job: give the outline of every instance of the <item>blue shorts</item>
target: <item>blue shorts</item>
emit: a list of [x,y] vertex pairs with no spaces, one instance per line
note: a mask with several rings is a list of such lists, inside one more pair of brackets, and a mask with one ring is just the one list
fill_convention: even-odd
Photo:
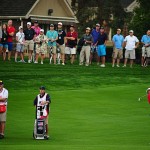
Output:
[[13,50],[13,43],[11,42],[6,43],[8,44],[8,50],[11,51]]
[[99,58],[101,56],[105,56],[106,54],[106,46],[104,45],[98,45],[98,50],[97,51]]
[[0,47],[7,49],[8,48],[8,44],[6,43],[0,43]]

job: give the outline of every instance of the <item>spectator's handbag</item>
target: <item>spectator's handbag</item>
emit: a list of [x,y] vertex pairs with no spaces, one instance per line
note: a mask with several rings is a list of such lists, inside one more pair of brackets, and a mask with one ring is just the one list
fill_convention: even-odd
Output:
[[6,110],[6,106],[4,105],[0,105],[0,113],[4,113]]

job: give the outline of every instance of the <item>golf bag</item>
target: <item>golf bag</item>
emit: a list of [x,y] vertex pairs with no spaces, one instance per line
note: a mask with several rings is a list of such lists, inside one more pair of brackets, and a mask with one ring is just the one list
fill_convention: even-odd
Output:
[[33,137],[35,139],[48,139],[46,135],[46,124],[45,119],[47,115],[46,109],[46,105],[40,105],[42,106],[37,106],[36,109],[36,117],[34,126]]

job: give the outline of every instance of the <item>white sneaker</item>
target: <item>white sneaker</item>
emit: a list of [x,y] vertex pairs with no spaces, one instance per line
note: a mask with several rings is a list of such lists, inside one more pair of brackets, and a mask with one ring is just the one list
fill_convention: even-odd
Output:
[[85,64],[85,66],[90,66],[87,64]]
[[126,67],[126,65],[121,66],[124,67]]
[[80,63],[79,66],[82,66],[83,64],[84,63]]
[[41,63],[42,64],[43,64],[42,60]]
[[38,64],[38,62],[36,61],[33,63]]
[[31,60],[28,60],[28,63],[31,63]]
[[62,63],[62,65],[65,65],[65,63]]
[[105,67],[105,65],[103,64],[101,64],[100,67]]
[[117,65],[115,66],[119,67],[121,66]]

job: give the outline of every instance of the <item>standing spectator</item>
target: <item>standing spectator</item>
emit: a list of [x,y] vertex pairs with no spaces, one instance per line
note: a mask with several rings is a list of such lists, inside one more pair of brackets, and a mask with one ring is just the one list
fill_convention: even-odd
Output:
[[114,67],[115,65],[116,58],[117,60],[117,65],[116,66],[119,67],[120,67],[119,63],[120,65],[120,59],[124,58],[123,57],[123,48],[124,38],[121,34],[121,29],[117,29],[117,34],[113,36],[112,40],[113,42],[113,48],[114,46],[113,51],[112,58],[113,56],[112,61],[112,67]]
[[50,95],[49,94],[45,92],[45,87],[43,86],[41,86],[39,90],[40,90],[38,95],[36,97],[34,101],[34,106],[37,106],[35,107],[40,106],[45,106],[45,107],[47,114],[45,122],[46,124],[46,138],[49,138],[48,133],[48,122],[49,108],[51,106],[49,106],[51,102]]
[[105,63],[106,49],[107,38],[107,34],[105,32],[104,27],[101,27],[100,29],[100,33],[98,37],[98,44],[97,42],[98,48],[98,52],[97,50],[98,54],[98,65],[100,62],[100,57],[102,62],[100,66],[101,67],[105,67]]
[[0,52],[4,53],[3,54],[3,59],[5,62],[6,58],[6,51],[8,48],[7,40],[8,38],[7,25],[8,24],[3,24],[1,32],[2,32],[1,35],[0,49]]
[[130,60],[130,66],[132,69],[133,61],[135,58],[135,50],[138,46],[139,45],[139,41],[136,36],[132,35],[135,33],[133,32],[135,31],[131,30],[129,31],[129,35],[125,37],[124,42],[126,51],[125,49],[125,55],[124,66],[122,67],[126,67],[127,61],[129,58]]
[[28,50],[28,63],[31,63],[32,61],[32,55],[34,48],[34,41],[36,34],[34,30],[34,29],[31,28],[31,22],[27,22],[27,28],[28,29],[24,30],[25,38],[25,49]]
[[144,64],[144,58],[146,54],[146,57],[150,57],[150,30],[148,30],[146,35],[143,35],[141,41],[143,45],[142,50],[142,55],[141,62],[141,66],[145,65]]
[[11,58],[11,52],[13,49],[13,37],[15,33],[15,29],[12,24],[13,24],[12,20],[9,20],[8,23],[8,29],[7,27],[8,37],[7,41],[8,47],[8,52],[9,50],[8,55],[8,59],[10,62]]
[[44,34],[44,30],[42,29],[41,28],[40,33],[36,38],[35,40],[36,46],[36,59],[34,63],[38,63],[39,54],[41,54],[41,64],[43,64],[43,62],[45,55],[47,52],[47,46],[48,40],[46,36]]
[[71,64],[75,63],[74,62],[75,57],[76,53],[76,49],[77,43],[78,34],[75,30],[75,29],[74,25],[72,25],[70,26],[70,30],[67,34],[66,36],[67,44],[66,42],[65,54],[70,55],[71,55]]
[[6,120],[7,106],[8,92],[8,90],[4,88],[4,86],[3,81],[0,81],[0,139],[3,139],[4,137],[5,126]]
[[90,35],[91,30],[88,26],[86,29],[86,33],[84,34],[82,38],[84,38],[84,43],[80,53],[80,64],[78,65],[83,65],[84,57],[86,57],[86,64],[84,65],[89,66],[89,62],[90,56],[91,45],[93,41],[93,38],[91,34]]
[[24,57],[24,53],[23,55],[24,50],[25,36],[23,32],[23,28],[21,25],[19,28],[19,31],[16,35],[16,39],[17,43],[15,57],[15,62],[17,62],[18,53],[20,53],[21,60],[18,62],[24,62],[25,64]]
[[[93,40],[93,42],[90,56],[90,64],[91,64],[93,59],[93,55],[96,51],[97,49],[97,43],[100,32],[100,25],[98,22],[96,25],[96,28],[92,30],[91,34],[92,34],[94,42]],[[96,54],[97,54],[98,53],[96,53]]]
[[65,65],[65,49],[64,38],[66,37],[66,33],[62,28],[63,25],[60,21],[58,24],[58,32],[57,30],[58,34],[57,46],[60,50],[62,62],[62,65]]
[[[41,27],[40,29],[39,24],[37,20],[36,21],[35,19],[34,24],[31,28],[34,29],[36,36],[37,37],[40,33]],[[36,42],[34,40],[34,50],[33,55],[34,53],[33,57],[33,61],[35,61],[36,49]]]
[[56,42],[58,39],[58,35],[57,31],[54,30],[54,25],[52,24],[50,25],[50,29],[51,30],[47,31],[46,35],[49,41],[48,44],[49,53],[51,53],[51,48],[52,50],[53,57],[54,63],[55,65],[56,63]]

